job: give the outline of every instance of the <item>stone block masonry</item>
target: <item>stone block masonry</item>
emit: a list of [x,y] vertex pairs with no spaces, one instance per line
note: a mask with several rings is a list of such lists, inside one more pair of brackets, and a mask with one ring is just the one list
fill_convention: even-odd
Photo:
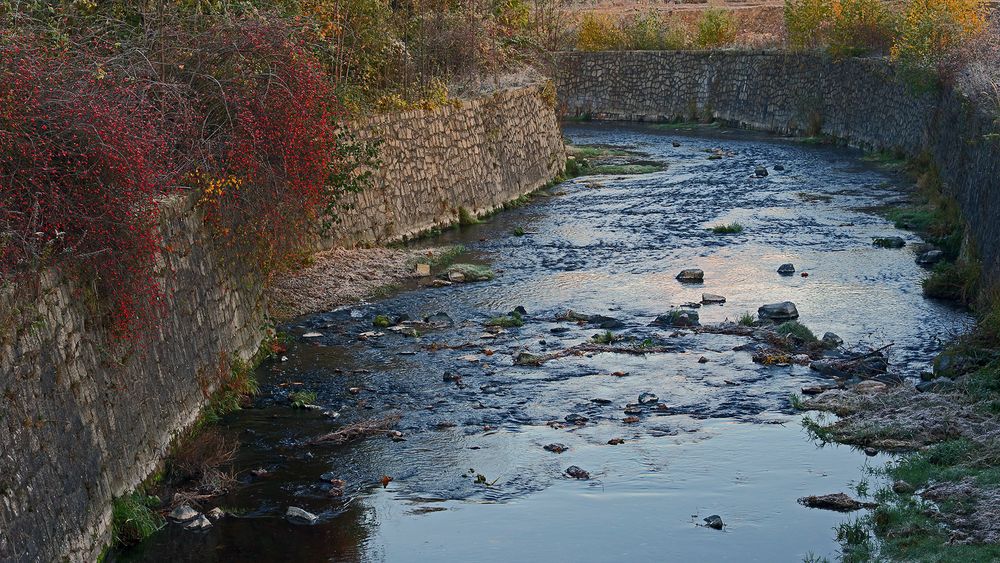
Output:
[[833,136],[865,148],[897,150],[911,156],[928,153],[938,165],[946,192],[958,201],[968,225],[968,232],[983,266],[983,280],[987,285],[1000,282],[1000,110],[995,103],[980,103],[957,87],[948,86],[936,91],[914,91],[885,60],[858,58],[836,59],[824,55],[770,51],[687,51],[671,52],[635,51],[627,52],[567,52],[559,55],[557,85],[561,112],[566,116],[637,121],[659,121],[717,119],[755,129],[788,134]]
[[487,96],[430,111],[422,110],[374,117],[354,123],[354,128],[360,140],[381,139],[381,167],[375,172],[373,188],[344,199],[351,208],[341,214],[342,220],[325,243],[329,246],[369,245],[394,241],[456,222],[460,206],[477,215],[492,211],[510,201],[544,186],[564,170],[566,155],[555,111],[555,94],[542,83],[525,87],[501,90]]
[[[94,561],[110,539],[112,499],[131,491],[156,470],[175,436],[194,423],[220,376],[233,359],[253,356],[264,334],[267,305],[262,285],[240,271],[241,258],[215,244],[190,197],[176,197],[165,203],[160,228],[169,251],[164,257],[166,294],[165,317],[145,352],[118,358],[88,311],[87,300],[56,274],[48,273],[31,290],[0,291],[0,561]],[[374,187],[349,199],[353,205],[326,244],[364,245],[391,241],[455,221],[459,206],[474,212],[486,212],[548,183],[564,169],[565,157],[550,87],[533,85],[502,91],[452,107],[374,117],[356,124],[362,139],[382,138],[385,142]]]

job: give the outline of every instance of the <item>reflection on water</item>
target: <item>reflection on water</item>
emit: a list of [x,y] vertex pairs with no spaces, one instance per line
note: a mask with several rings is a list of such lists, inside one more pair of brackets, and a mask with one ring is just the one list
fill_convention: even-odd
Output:
[[[291,333],[321,332],[322,338],[302,339],[289,351],[289,361],[261,366],[263,393],[254,407],[230,417],[223,427],[243,444],[236,465],[247,484],[212,502],[238,513],[199,535],[171,526],[117,559],[196,561],[508,561],[512,560],[615,561],[633,557],[657,560],[800,561],[805,554],[836,555],[833,527],[848,516],[798,506],[799,496],[844,491],[884,461],[841,447],[816,448],[789,407],[789,396],[821,377],[804,367],[761,367],[733,348],[746,341],[740,337],[664,331],[646,326],[657,315],[709,292],[727,296],[727,304],[699,309],[703,324],[732,319],[767,302],[794,300],[804,322],[816,332],[835,331],[849,343],[892,344],[893,370],[910,377],[924,369],[944,338],[968,324],[967,316],[922,298],[912,250],[874,249],[870,237],[889,234],[917,239],[858,209],[900,200],[894,178],[860,164],[857,151],[806,146],[739,133],[685,136],[648,127],[579,125],[565,131],[576,142],[632,146],[669,165],[665,172],[635,177],[582,178],[556,187],[536,203],[442,237],[468,246],[468,259],[490,263],[500,274],[491,282],[407,291],[381,302],[304,318],[288,327]],[[597,354],[565,357],[538,368],[513,366],[513,354],[553,352],[589,340],[596,329],[555,320],[566,309],[616,317],[626,325],[618,334],[669,341],[674,352],[642,355]],[[379,417],[400,412],[404,442],[378,438],[346,446],[306,446],[303,441],[347,423]],[[377,313],[419,316],[445,310],[456,324],[415,338],[395,334],[359,341]],[[530,312],[527,324],[495,338],[483,338],[483,322],[520,304]],[[287,393],[300,389],[314,390],[323,409],[341,413],[338,419],[288,408]],[[665,410],[645,410],[636,424],[625,424],[623,409],[642,392],[656,393]],[[287,506],[303,507],[322,518],[316,526],[296,526],[281,518]],[[329,472],[349,482],[343,498],[331,498],[320,475]],[[681,285],[673,276],[687,266],[705,270],[705,284]],[[705,227],[736,221],[746,226],[742,234],[716,235]],[[590,419],[584,427],[551,427],[572,412]],[[698,526],[710,514],[719,514],[727,524],[723,532]],[[562,472],[572,464],[591,472],[589,481],[570,480]],[[780,277],[774,270],[787,261],[810,276]],[[753,176],[755,166],[785,166],[764,179]],[[704,150],[719,147],[734,155],[710,162]],[[559,455],[541,448],[556,441],[569,450]],[[460,374],[463,385],[442,380],[444,371]],[[250,477],[250,469],[267,468],[269,477]],[[382,474],[394,478],[385,489],[379,483]],[[518,226],[529,234],[510,236]]]

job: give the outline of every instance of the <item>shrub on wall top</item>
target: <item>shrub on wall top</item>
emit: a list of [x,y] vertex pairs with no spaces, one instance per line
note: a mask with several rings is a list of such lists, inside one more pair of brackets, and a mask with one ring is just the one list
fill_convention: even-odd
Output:
[[153,269],[159,248],[155,218],[157,196],[165,192],[172,179],[170,143],[153,124],[163,121],[143,84],[109,63],[104,50],[78,45],[71,50],[52,47],[33,35],[0,33],[0,279],[18,279],[42,266],[85,271],[81,292],[94,296],[117,338],[134,337],[134,329],[156,317],[162,293]]

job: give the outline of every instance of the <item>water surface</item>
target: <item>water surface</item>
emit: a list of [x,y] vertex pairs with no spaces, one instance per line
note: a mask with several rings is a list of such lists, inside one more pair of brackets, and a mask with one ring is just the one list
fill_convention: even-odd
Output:
[[[866,209],[904,201],[904,180],[862,162],[857,151],[727,131],[682,132],[650,126],[568,125],[565,132],[576,144],[604,144],[635,149],[667,164],[664,172],[630,177],[586,177],[554,187],[533,203],[431,242],[460,242],[469,249],[464,259],[488,264],[499,273],[492,282],[411,289],[377,302],[299,319],[286,328],[297,337],[286,362],[268,362],[259,371],[263,392],[254,407],[227,418],[222,429],[242,442],[235,466],[246,484],[208,503],[239,512],[200,534],[171,525],[119,559],[193,561],[618,561],[628,558],[661,561],[800,561],[808,554],[836,557],[835,525],[851,517],[802,507],[795,500],[804,495],[847,491],[885,461],[841,446],[818,447],[806,435],[788,401],[802,386],[828,382],[805,367],[761,367],[735,348],[746,338],[649,328],[653,317],[711,292],[727,296],[727,304],[698,308],[702,323],[721,322],[775,301],[795,301],[803,322],[819,334],[832,330],[852,345],[891,346],[892,372],[902,377],[917,377],[949,335],[968,325],[967,316],[922,297],[911,243],[901,251],[872,247],[872,237],[890,235],[920,242]],[[555,319],[567,309],[617,318],[626,324],[616,334],[667,343],[672,351],[647,355],[597,354],[565,357],[536,368],[512,365],[520,350],[542,355],[590,340],[598,329]],[[381,437],[345,446],[305,446],[304,441],[348,423],[399,413],[402,442]],[[360,340],[376,314],[423,316],[443,311],[454,319],[455,327],[426,331],[417,338],[394,334]],[[483,323],[518,306],[528,310],[527,325],[485,339]],[[337,419],[288,407],[288,392],[314,390],[323,409],[339,412]],[[626,424],[623,409],[643,392],[656,393],[665,410],[645,409],[637,424]],[[315,526],[292,525],[281,517],[291,505],[320,515]],[[330,498],[320,476],[329,472],[349,483],[342,498]],[[705,270],[705,284],[682,285],[673,276],[690,266]],[[715,235],[705,227],[737,221],[746,227],[741,234]],[[549,425],[575,412],[590,419],[583,427]],[[572,464],[591,472],[589,481],[570,479],[562,472]],[[781,277],[775,269],[787,261],[809,276]],[[699,526],[712,513],[726,521],[723,532]],[[542,449],[554,441],[570,447],[561,455]],[[463,386],[442,380],[445,371],[462,375]],[[721,161],[706,158],[712,148],[727,152]],[[771,170],[765,179],[754,176],[756,165]],[[271,472],[265,479],[249,475],[259,467]],[[383,489],[383,474],[394,479]]]

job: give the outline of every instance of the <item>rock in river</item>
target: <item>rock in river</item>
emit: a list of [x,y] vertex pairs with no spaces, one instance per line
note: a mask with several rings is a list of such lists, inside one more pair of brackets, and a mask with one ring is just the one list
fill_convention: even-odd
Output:
[[944,253],[940,250],[929,250],[919,255],[916,260],[916,263],[920,265],[933,265],[941,261],[944,257]]
[[588,323],[596,325],[602,329],[617,329],[624,328],[625,324],[621,321],[615,318],[601,315],[593,315],[588,318]]
[[874,508],[876,505],[872,503],[860,502],[843,493],[803,497],[798,499],[799,503],[806,507],[815,508],[845,512],[855,511],[863,508]]
[[726,302],[726,297],[720,295],[709,293],[703,293],[701,303],[706,305],[709,304],[721,304]]
[[655,394],[647,392],[639,394],[638,400],[640,404],[645,405],[654,404],[658,402],[658,398]]
[[793,264],[789,263],[784,263],[777,269],[777,273],[784,276],[790,276],[794,274],[796,270]]
[[294,523],[311,525],[316,523],[320,519],[316,515],[297,507],[291,506],[286,509],[285,518]]
[[783,322],[796,319],[800,316],[794,303],[787,301],[779,303],[762,305],[758,310],[758,318],[765,320],[770,320],[776,322]]
[[660,315],[649,325],[663,328],[676,327],[690,327],[699,325],[699,314],[693,311],[687,311],[675,310],[666,314]]
[[758,177],[764,177],[768,176],[768,172],[766,168],[762,166],[759,166],[755,168],[755,175]]
[[581,415],[577,413],[573,413],[565,416],[565,421],[572,424],[585,424],[589,419],[585,416]]
[[564,472],[569,476],[576,479],[586,480],[590,478],[590,474],[586,471],[579,467],[574,465],[569,467]]
[[178,522],[188,522],[198,517],[202,514],[188,505],[183,505],[176,508],[169,514],[169,518]]
[[830,349],[837,348],[843,344],[843,339],[836,334],[831,332],[826,332],[821,339],[823,346]]
[[198,517],[192,520],[184,525],[184,529],[189,530],[205,530],[212,527],[211,521],[204,515],[199,515]]
[[552,443],[544,446],[544,450],[556,453],[562,453],[570,449],[566,445],[559,443]]
[[886,237],[873,237],[873,245],[878,247],[896,249],[904,247],[906,243],[903,238],[896,236],[888,236]]
[[676,277],[676,279],[682,282],[689,283],[701,283],[704,279],[704,273],[702,269],[683,269]]
[[724,523],[719,515],[712,515],[703,519],[706,523],[706,527],[712,528],[718,530],[722,530],[724,527]]

